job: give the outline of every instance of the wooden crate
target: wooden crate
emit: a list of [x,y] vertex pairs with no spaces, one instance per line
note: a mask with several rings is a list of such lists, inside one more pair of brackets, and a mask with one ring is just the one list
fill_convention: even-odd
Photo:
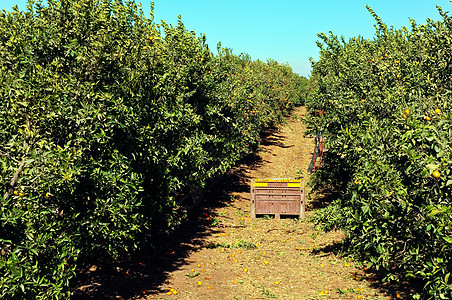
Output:
[[305,215],[305,194],[304,183],[302,179],[253,179],[250,188],[250,216],[253,218],[260,214],[274,215],[276,219],[279,219],[281,215],[297,215],[300,219],[304,219]]

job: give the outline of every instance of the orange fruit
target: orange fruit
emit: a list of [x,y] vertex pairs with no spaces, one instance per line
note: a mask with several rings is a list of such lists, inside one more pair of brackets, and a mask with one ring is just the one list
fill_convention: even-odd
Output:
[[364,103],[365,101],[365,99],[361,99],[361,102]]
[[435,109],[434,113],[435,111],[435,114],[439,115],[441,112],[442,111],[438,108],[436,109]]
[[405,119],[407,119],[407,115],[403,114],[402,118],[403,117]]
[[433,177],[435,178],[439,178],[441,175],[439,171],[435,170],[432,174]]
[[357,185],[360,183],[358,182],[360,181],[356,180],[353,182]]
[[409,109],[405,109],[405,111],[404,111],[406,115],[410,114],[410,110]]
[[425,119],[428,121],[432,120],[431,119],[429,116],[425,116]]

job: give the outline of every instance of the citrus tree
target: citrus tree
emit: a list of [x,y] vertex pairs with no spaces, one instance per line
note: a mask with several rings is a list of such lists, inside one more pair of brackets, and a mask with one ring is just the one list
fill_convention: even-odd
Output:
[[180,20],[175,26],[163,22],[158,24],[143,14],[141,8],[132,1],[62,0],[48,0],[44,3],[30,0],[26,11],[13,10],[0,13],[0,171],[2,186],[0,202],[0,298],[31,299],[67,298],[71,295],[70,279],[76,275],[78,266],[89,260],[104,258],[114,259],[125,253],[152,247],[159,233],[168,233],[179,225],[184,215],[187,191],[204,186],[209,178],[226,172],[259,141],[259,132],[269,126],[280,122],[295,104],[300,103],[303,94],[298,89],[303,80],[287,66],[272,62],[253,61],[246,55],[236,56],[230,50],[219,47],[217,55],[211,52],[204,36],[186,29]]
[[[449,299],[452,295],[452,280],[450,276],[452,269],[452,220],[451,216],[452,182],[452,138],[450,104],[450,93],[452,85],[451,48],[451,19],[438,7],[443,20],[436,22],[429,19],[426,24],[419,25],[411,20],[411,28],[389,29],[372,10],[368,8],[376,20],[376,37],[370,40],[359,37],[346,41],[332,34],[319,34],[320,58],[314,65],[312,80],[313,90],[308,105],[311,115],[308,120],[312,128],[323,130],[327,148],[325,168],[314,175],[313,184],[319,187],[327,187],[338,192],[340,197],[314,218],[328,229],[338,226],[346,230],[348,245],[352,251],[370,266],[385,272],[387,280],[420,280],[425,283],[423,291],[412,296],[419,298]],[[325,112],[316,115],[315,111]]]

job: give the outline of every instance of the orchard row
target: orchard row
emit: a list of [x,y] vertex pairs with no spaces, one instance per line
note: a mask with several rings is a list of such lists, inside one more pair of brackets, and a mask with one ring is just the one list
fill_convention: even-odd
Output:
[[[451,109],[452,73],[452,20],[439,8],[443,21],[427,20],[427,24],[419,25],[411,20],[411,28],[389,29],[372,10],[368,8],[375,18],[377,31],[375,39],[354,38],[347,41],[332,34],[319,34],[320,58],[315,64],[311,79],[312,91],[308,106],[313,113],[309,120],[310,126],[324,132],[327,149],[324,168],[316,174],[315,183],[318,187],[328,187],[341,195],[315,219],[326,228],[342,227],[348,235],[346,243],[351,251],[376,269],[384,272],[387,280],[410,280],[424,287],[412,294],[413,298],[448,299],[452,298],[452,196],[452,116]],[[315,116],[314,111],[324,112]]]
[[0,212],[0,298],[31,299],[65,298],[71,294],[70,280],[86,259],[113,258],[138,249],[151,248],[158,233],[169,232],[178,226],[184,217],[184,207],[192,205],[195,197],[183,196],[193,194],[211,178],[227,171],[257,144],[262,130],[281,121],[294,105],[303,100],[302,88],[307,80],[293,73],[290,67],[273,61],[254,61],[247,55],[238,56],[219,45],[215,54],[209,49],[206,38],[186,29],[181,21],[174,26],[145,17],[141,9],[134,2],[85,0],[48,0],[45,5],[30,0],[26,11],[0,12],[0,177],[2,184]]

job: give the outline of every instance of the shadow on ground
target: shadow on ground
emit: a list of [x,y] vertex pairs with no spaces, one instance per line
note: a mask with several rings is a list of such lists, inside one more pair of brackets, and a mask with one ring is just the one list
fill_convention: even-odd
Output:
[[[185,260],[191,252],[208,246],[204,241],[205,237],[217,233],[212,225],[216,217],[210,212],[217,208],[226,206],[230,202],[232,193],[241,193],[249,191],[248,176],[249,171],[258,168],[265,163],[257,153],[253,152],[242,159],[236,168],[229,173],[211,181],[207,189],[202,192],[203,196],[201,202],[196,205],[192,205],[187,212],[188,216],[185,221],[176,231],[169,235],[163,233],[156,240],[158,241],[152,249],[147,249],[116,261],[97,261],[80,269],[78,274],[72,285],[75,289],[72,299],[130,299],[164,292],[159,288],[168,278],[168,274],[179,269],[186,264]],[[283,136],[279,135],[277,128],[271,128],[261,135],[261,145],[275,145],[284,148]]]
[[[391,281],[386,280],[388,272],[384,270],[378,270],[374,267],[367,268],[364,264],[362,267],[362,272],[356,272],[353,278],[357,281],[366,281],[370,282],[372,287],[378,289],[388,296],[391,299],[400,299],[398,298],[408,299],[412,295],[416,293],[422,294],[422,289],[425,283],[419,282],[409,282],[404,278],[400,276]],[[312,254],[317,256],[332,253],[340,257],[353,256],[349,249],[350,247],[346,238],[340,241],[312,250]],[[329,190],[324,188],[315,193],[310,202],[311,210],[318,210],[326,207],[341,196],[339,192]],[[396,275],[403,273],[394,269],[391,273]],[[347,291],[342,292],[347,293]]]
[[[385,279],[387,273],[383,270],[377,270],[373,267],[367,268],[366,266],[362,266],[362,271],[355,272],[354,278],[357,282],[364,281],[370,282],[372,287],[379,290],[391,299],[408,299],[412,295],[418,293],[422,294],[422,288],[425,284],[421,282],[409,282],[403,278],[399,278],[396,280],[389,281]],[[346,240],[342,240],[341,242],[337,242],[314,250],[311,252],[315,255],[325,255],[329,253],[333,253],[340,257],[347,257],[347,250],[348,246]],[[396,270],[393,274],[397,274]]]

